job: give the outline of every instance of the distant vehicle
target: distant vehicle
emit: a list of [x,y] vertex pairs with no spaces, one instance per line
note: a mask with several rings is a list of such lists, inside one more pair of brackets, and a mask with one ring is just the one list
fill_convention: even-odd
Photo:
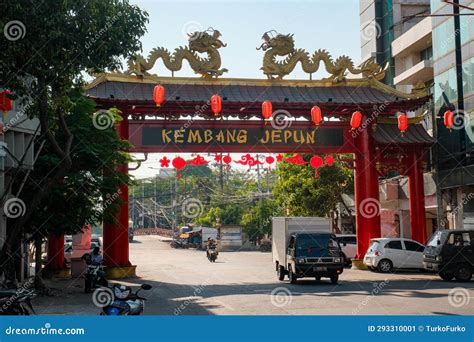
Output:
[[207,257],[210,262],[215,262],[217,258],[218,254],[218,253],[215,246],[208,248],[207,253]]
[[472,277],[474,270],[474,230],[439,230],[433,234],[428,243],[423,256],[423,263],[425,270],[436,271],[443,280],[451,280],[454,278],[459,281],[469,281]]
[[336,235],[336,240],[337,240],[342,251],[342,256],[344,257],[346,265],[349,266],[353,263],[350,261],[356,257],[357,249],[357,244],[356,235],[352,234],[338,234],[340,235]]
[[398,238],[378,238],[370,240],[370,244],[363,261],[365,265],[369,267],[369,269],[385,273],[391,272],[395,269],[423,269],[423,251],[425,250],[425,246],[413,240]]
[[339,245],[334,234],[330,233],[330,224],[329,220],[325,218],[309,217],[274,217],[272,224],[272,245],[273,259],[279,280],[282,281],[287,274],[291,284],[295,284],[298,278],[313,277],[318,281],[323,277],[327,277],[331,279],[331,283],[337,284],[339,276],[343,271],[344,262]]
[[129,220],[128,228],[128,232],[129,242],[133,242],[134,237],[134,233],[133,222],[132,220]]

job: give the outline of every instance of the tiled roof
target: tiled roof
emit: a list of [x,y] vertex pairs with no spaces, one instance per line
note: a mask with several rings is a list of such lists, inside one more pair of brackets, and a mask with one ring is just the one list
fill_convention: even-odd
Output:
[[395,144],[399,145],[414,144],[424,144],[429,145],[434,143],[434,138],[430,136],[422,125],[420,124],[409,125],[407,130],[402,135],[398,129],[397,125],[385,124],[378,124],[375,131],[372,134],[375,141],[379,144]]

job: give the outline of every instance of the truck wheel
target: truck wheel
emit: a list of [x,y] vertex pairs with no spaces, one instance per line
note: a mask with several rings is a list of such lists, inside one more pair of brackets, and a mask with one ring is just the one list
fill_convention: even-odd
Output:
[[289,280],[291,284],[296,284],[297,282],[297,278],[295,273],[293,273],[291,266],[292,265],[289,265],[288,270],[288,274]]
[[393,266],[391,261],[387,259],[384,259],[380,260],[377,267],[378,271],[384,273],[388,273],[392,271]]
[[444,280],[449,281],[453,279],[454,275],[455,274],[444,272],[439,272],[439,276]]
[[321,279],[321,276],[315,276],[315,280],[318,281],[322,280]]
[[338,284],[338,275],[336,272],[335,274],[331,274],[330,277],[331,283],[334,284]]
[[472,272],[470,266],[466,264],[467,265],[462,264],[464,265],[460,265],[456,271],[454,277],[455,275],[456,280],[463,282],[469,281],[470,280],[472,276]]
[[285,270],[283,266],[278,266],[278,272],[277,270],[278,279],[281,281],[283,281],[285,277]]

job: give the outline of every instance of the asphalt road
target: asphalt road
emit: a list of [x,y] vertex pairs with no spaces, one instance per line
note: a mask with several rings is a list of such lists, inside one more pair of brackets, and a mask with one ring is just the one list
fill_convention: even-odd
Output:
[[[145,314],[154,315],[465,315],[474,313],[474,280],[469,283],[447,282],[441,280],[435,275],[416,272],[406,272],[394,274],[383,274],[347,269],[342,274],[338,285],[331,285],[328,278],[319,282],[314,280],[299,280],[298,284],[292,285],[287,281],[278,281],[272,262],[271,253],[251,252],[221,252],[216,263],[209,263],[203,251],[174,249],[155,236],[137,237],[130,247],[131,262],[137,265],[138,278],[121,282],[132,285],[147,283],[153,286],[152,290],[143,292],[149,299],[146,304]],[[100,310],[91,303],[90,295],[81,294],[82,281],[61,280],[51,284],[58,289],[55,297],[39,297],[34,303],[39,313],[64,314],[97,314]]]

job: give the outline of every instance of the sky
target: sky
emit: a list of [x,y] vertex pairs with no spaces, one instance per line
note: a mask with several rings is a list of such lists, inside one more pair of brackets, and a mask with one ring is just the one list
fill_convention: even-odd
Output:
[[[255,50],[262,42],[261,38],[263,33],[270,30],[275,30],[280,33],[294,33],[295,48],[303,48],[311,53],[320,48],[326,49],[335,57],[346,54],[353,59],[356,65],[360,62],[359,13],[359,0],[341,0],[285,1],[281,0],[241,1],[193,1],[129,0],[150,14],[146,33],[142,39],[143,53],[146,57],[151,49],[162,46],[172,51],[176,48],[187,44],[187,34],[196,31],[203,31],[210,27],[220,31],[222,41],[228,45],[220,49],[223,67],[230,71],[223,77],[248,78],[265,78],[261,70],[263,52]],[[163,156],[155,154],[136,171],[131,172],[137,177],[150,177],[157,173],[159,165],[158,160]],[[159,60],[152,72],[162,76],[172,76]],[[196,76],[185,62],[183,69],[175,73],[175,76]],[[287,78],[298,79],[308,79],[298,65],[294,72]],[[312,79],[324,77],[323,73],[317,72]]]

